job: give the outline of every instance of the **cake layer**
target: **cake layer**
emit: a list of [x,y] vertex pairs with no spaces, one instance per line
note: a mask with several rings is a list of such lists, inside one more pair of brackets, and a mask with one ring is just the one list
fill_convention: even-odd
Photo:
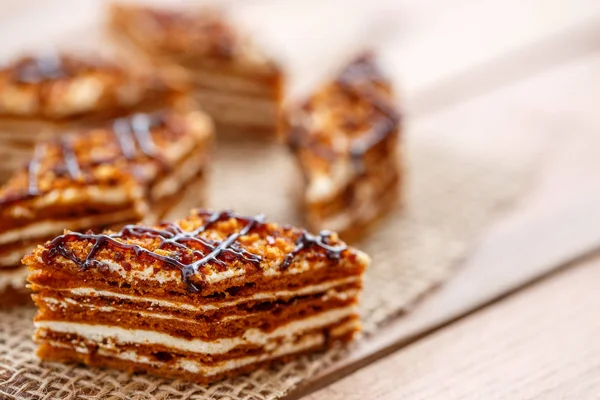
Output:
[[[357,180],[345,191],[339,193],[327,201],[316,203],[307,211],[307,219],[312,226],[343,232],[346,240],[350,240],[364,234],[366,229],[381,216],[385,214],[397,203],[401,177],[394,169],[390,169],[391,172],[385,175],[375,176],[376,182],[372,179],[367,181]],[[354,196],[348,196],[348,191],[353,192]]]
[[196,338],[188,339],[150,330],[128,329],[112,325],[102,325],[86,323],[59,321],[35,321],[35,325],[38,330],[36,334],[38,338],[44,338],[47,332],[75,335],[93,342],[100,342],[109,339],[116,344],[127,344],[157,346],[162,351],[175,351],[187,353],[197,353],[207,355],[225,354],[237,348],[244,348],[267,347],[277,343],[282,339],[299,335],[299,334],[337,324],[341,320],[355,316],[356,312],[355,306],[348,306],[329,310],[301,320],[296,320],[270,331],[266,331],[256,328],[247,329],[241,336],[228,338],[221,338],[214,340],[205,340]]
[[161,376],[165,376],[188,380],[206,384],[226,377],[252,371],[259,367],[265,367],[276,361],[288,361],[293,356],[323,348],[333,342],[345,342],[351,339],[358,327],[355,321],[350,321],[325,331],[305,335],[297,339],[278,346],[273,350],[252,355],[242,355],[236,358],[220,361],[203,361],[194,356],[193,358],[161,352],[140,353],[136,348],[129,349],[113,348],[100,344],[90,353],[90,343],[83,343],[77,347],[58,341],[43,342],[37,353],[44,359],[67,362],[69,361],[84,362],[89,365],[110,367],[133,372],[148,372]]
[[41,220],[29,224],[20,228],[16,228],[0,233],[0,246],[20,243],[34,239],[42,239],[67,229],[74,230],[109,226],[117,222],[137,220],[140,216],[134,209],[121,209],[113,212],[101,213],[97,213],[86,216],[78,216],[66,219],[59,219]]
[[219,299],[212,297],[203,297],[191,300],[183,299],[176,301],[147,296],[133,295],[113,290],[101,290],[91,287],[80,287],[63,289],[32,284],[33,288],[41,295],[59,299],[71,299],[79,304],[101,302],[105,304],[125,306],[129,309],[142,310],[151,309],[158,312],[162,311],[170,315],[195,315],[196,313],[209,314],[229,308],[240,307],[250,307],[263,302],[273,301],[279,299],[290,299],[301,296],[308,296],[327,292],[333,289],[340,290],[361,287],[361,277],[355,276],[325,281],[292,289],[260,292],[248,295],[239,292],[232,298]]
[[[114,188],[97,186],[90,187],[72,188],[53,191],[34,199],[16,202],[6,202],[4,205],[0,199],[0,207],[7,206],[6,211],[1,213],[4,218],[0,222],[0,245],[3,244],[35,237],[46,236],[50,233],[57,234],[65,229],[76,230],[85,228],[87,220],[91,224],[102,226],[102,218],[108,218],[107,227],[117,218],[125,216],[127,220],[138,220],[146,210],[142,208],[137,208],[134,199],[138,196],[121,187]],[[83,222],[79,224],[75,223],[79,218]]]
[[[127,251],[119,250],[125,259],[126,266],[106,257],[96,257],[99,264],[103,266],[102,270],[91,268],[85,271],[85,284],[101,290],[113,291],[134,296],[144,296],[178,302],[188,302],[192,304],[208,303],[234,296],[244,297],[253,295],[258,293],[305,287],[327,281],[360,275],[364,269],[363,264],[340,265],[336,268],[328,268],[328,264],[321,259],[312,266],[300,263],[281,272],[259,273],[244,270],[238,271],[227,270],[216,272],[207,279],[208,285],[199,292],[199,296],[189,297],[189,292],[182,283],[181,271],[172,268],[160,269],[160,264],[153,262],[142,264],[131,260]],[[28,265],[36,265],[35,269],[29,277],[29,281],[35,285],[60,289],[78,288],[82,286],[82,279],[80,267],[74,263],[61,257],[55,263],[53,269],[44,269],[44,256],[33,260],[27,259]]]
[[143,311],[123,305],[98,302],[94,304],[89,303],[83,304],[68,298],[62,300],[37,294],[34,299],[39,309],[37,320],[84,322],[91,320],[98,324],[112,324],[125,328],[151,330],[185,338],[193,337],[208,340],[215,340],[219,338],[232,337],[243,334],[249,325],[267,331],[272,330],[291,322],[310,317],[326,311],[350,306],[357,303],[357,289],[351,289],[340,292],[333,291],[323,294],[297,297],[287,300],[277,300],[223,309],[205,314],[170,313],[154,309]]

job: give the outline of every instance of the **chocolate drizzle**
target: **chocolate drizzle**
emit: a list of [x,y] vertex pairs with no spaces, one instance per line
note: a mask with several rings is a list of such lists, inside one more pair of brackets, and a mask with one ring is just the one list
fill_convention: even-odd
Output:
[[85,164],[80,164],[73,144],[73,135],[64,132],[60,137],[36,146],[33,157],[27,167],[27,174],[28,178],[27,189],[22,193],[7,196],[0,200],[0,206],[9,204],[39,195],[39,177],[42,172],[42,165],[48,151],[48,146],[56,146],[60,157],[57,164],[47,170],[58,176],[68,175],[71,179],[76,180],[82,178],[85,172],[91,168],[99,165],[112,163],[122,157],[130,161],[137,159],[140,151],[143,155],[161,163],[163,168],[168,168],[166,161],[161,158],[156,149],[151,130],[164,124],[165,120],[161,113],[146,114],[139,113],[129,117],[116,119],[113,123],[112,127],[119,149],[117,155],[99,160],[94,160]]
[[347,244],[342,244],[335,246],[329,245],[329,240],[331,236],[331,232],[323,230],[316,236],[311,234],[305,230],[303,230],[299,238],[296,240],[295,247],[291,252],[286,255],[281,265],[282,270],[289,268],[295,256],[301,251],[316,245],[325,250],[328,258],[333,259],[340,259],[341,253],[347,249]]
[[[112,234],[76,233],[67,233],[56,238],[46,245],[47,250],[43,255],[43,260],[46,264],[53,258],[60,255],[73,262],[83,271],[93,267],[102,268],[103,263],[95,257],[103,249],[109,247],[116,249],[133,251],[137,257],[151,259],[179,269],[183,281],[190,292],[199,292],[204,284],[193,283],[191,278],[197,275],[204,265],[213,264],[223,268],[235,260],[250,264],[258,268],[262,260],[262,256],[249,252],[236,243],[241,236],[245,236],[265,225],[264,216],[246,217],[237,215],[230,211],[214,212],[198,211],[198,215],[204,216],[204,223],[198,228],[192,231],[185,231],[179,225],[172,223],[164,224],[157,228],[129,225],[125,226],[121,232]],[[304,249],[314,246],[318,246],[326,251],[327,257],[331,259],[338,259],[347,246],[343,244],[333,246],[329,244],[330,232],[323,231],[317,237],[303,230],[293,250],[285,257],[280,267],[283,271],[290,266],[295,256]],[[221,241],[215,241],[199,235],[218,222],[228,220],[233,218],[245,224],[242,228]],[[94,243],[84,260],[79,258],[65,244],[75,240],[88,240]],[[125,243],[126,239],[159,239],[159,245],[152,251],[137,244]],[[164,250],[170,252],[168,256],[160,254],[155,250]]]
[[81,171],[78,160],[73,148],[71,141],[65,137],[61,137],[59,141],[60,146],[66,169],[72,179],[78,179],[81,175]]
[[46,147],[47,146],[44,145],[36,147],[33,158],[28,166],[28,185],[27,192],[26,196],[28,197],[37,195],[38,191],[39,191],[38,178],[41,169],[42,163],[46,151]]
[[123,155],[126,159],[131,160],[136,157],[136,146],[147,156],[151,158],[157,158],[156,153],[156,147],[152,138],[151,129],[163,123],[161,118],[154,116],[154,118],[148,114],[138,113],[129,118],[120,118],[114,121],[113,126],[113,131],[116,137]]
[[374,123],[370,130],[361,139],[352,141],[350,152],[351,157],[356,170],[361,175],[365,173],[364,156],[366,152],[380,143],[387,137],[394,132],[395,126],[399,123],[400,117],[397,111],[390,107],[387,101],[373,88],[373,84],[379,82],[384,83],[381,72],[378,69],[372,59],[372,55],[367,54],[360,57],[348,66],[338,77],[337,82],[352,95],[358,98],[364,98],[372,105],[383,118]]
[[18,66],[15,72],[16,76],[15,78],[17,82],[24,83],[38,83],[47,80],[59,79],[65,76],[62,59],[58,54],[52,53],[43,56],[31,59],[28,59]]
[[[367,102],[373,107],[374,119],[371,127],[359,137],[351,140],[349,152],[356,173],[363,176],[366,171],[364,160],[365,154],[395,132],[396,127],[400,120],[400,114],[390,106],[389,101],[380,94],[375,85],[379,84],[385,85],[386,81],[374,62],[372,55],[367,54],[358,58],[347,66],[340,74],[335,82],[345,95]],[[318,140],[312,139],[300,121],[291,121],[291,130],[289,136],[289,144],[293,151],[307,147],[320,157],[331,159],[336,157],[336,152],[326,146],[320,144]],[[301,109],[301,113],[311,113],[312,105],[309,100]]]

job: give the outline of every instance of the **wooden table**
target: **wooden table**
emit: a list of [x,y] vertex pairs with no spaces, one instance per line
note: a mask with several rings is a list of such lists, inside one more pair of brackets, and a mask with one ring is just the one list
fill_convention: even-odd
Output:
[[[290,395],[289,399],[342,399],[600,399],[600,256],[595,251],[600,248],[600,8],[599,0],[458,0],[454,1],[332,0],[316,2],[285,0],[255,0],[250,2],[229,1],[235,14],[266,45],[281,53],[293,77],[292,95],[300,95],[339,64],[339,59],[361,47],[376,47],[403,92],[410,131],[432,135],[483,157],[495,157],[507,163],[533,159],[542,165],[528,192],[485,233],[455,277],[378,335],[363,343],[348,357]],[[83,41],[72,41],[97,20],[98,0],[5,0],[0,3],[0,57],[55,43],[76,47]]]

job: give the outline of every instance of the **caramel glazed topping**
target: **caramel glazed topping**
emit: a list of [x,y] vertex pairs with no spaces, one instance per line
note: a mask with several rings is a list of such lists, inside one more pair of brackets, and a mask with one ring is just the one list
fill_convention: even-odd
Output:
[[[369,101],[381,117],[362,138],[353,140],[350,150],[350,155],[358,175],[365,173],[365,167],[362,159],[366,153],[393,133],[401,118],[400,114],[390,106],[388,100],[383,98],[376,90],[372,89],[371,84],[377,82],[385,83],[383,76],[372,60],[372,55],[367,54],[358,58],[344,69],[335,82],[340,87],[350,96],[358,99],[363,98]],[[311,148],[319,154],[326,155],[328,151],[319,151],[320,143],[309,140],[304,127],[300,126],[294,126],[291,133],[290,146],[293,150],[304,147]],[[308,101],[302,108],[310,108]]]
[[[156,112],[151,114],[139,113],[127,118],[120,118],[115,120],[111,127],[119,146],[120,152],[113,157],[95,161],[85,165],[80,165],[70,140],[64,136],[57,137],[52,143],[59,146],[63,163],[51,169],[58,177],[67,175],[74,180],[85,178],[85,171],[100,165],[113,162],[118,158],[123,157],[130,161],[135,160],[138,156],[138,147],[144,156],[162,162],[156,153],[155,146],[151,133],[151,129],[161,126],[165,122],[162,113]],[[41,144],[36,147],[33,158],[27,166],[28,176],[28,189],[23,193],[0,199],[0,206],[4,206],[39,195],[38,181],[48,144]]]
[[[192,231],[185,231],[176,223],[164,223],[158,228],[145,227],[137,225],[127,225],[120,232],[112,234],[74,233],[67,233],[56,238],[47,244],[42,260],[47,263],[58,255],[72,261],[82,270],[102,266],[102,262],[94,258],[101,249],[108,247],[124,250],[133,250],[137,257],[146,257],[180,269],[182,280],[186,285],[189,292],[199,292],[202,288],[202,284],[194,284],[190,280],[203,266],[211,264],[226,268],[228,263],[234,260],[245,261],[258,267],[263,258],[240,247],[236,242],[239,237],[247,235],[265,226],[264,216],[246,217],[237,215],[230,211],[214,212],[198,210],[197,214],[205,218],[203,225]],[[294,249],[285,256],[279,267],[282,272],[289,267],[297,254],[303,250],[316,246],[323,250],[329,259],[339,260],[341,253],[347,249],[347,245],[343,243],[334,246],[330,244],[331,232],[323,231],[318,235],[313,235],[302,229],[299,236],[296,240]],[[222,241],[211,240],[199,235],[217,222],[225,221],[234,218],[246,225],[241,230],[231,234]],[[158,238],[160,243],[156,250],[162,249],[172,252],[166,257],[136,244],[124,243],[127,238]],[[94,243],[90,251],[84,259],[80,259],[71,251],[66,248],[65,243],[75,240],[88,240]]]

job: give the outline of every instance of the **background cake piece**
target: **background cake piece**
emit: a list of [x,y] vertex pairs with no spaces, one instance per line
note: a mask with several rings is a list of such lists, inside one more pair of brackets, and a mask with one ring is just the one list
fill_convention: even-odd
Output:
[[335,80],[323,86],[298,108],[291,110],[284,123],[290,145],[297,158],[305,179],[304,207],[307,221],[313,229],[329,229],[337,231],[346,241],[358,238],[374,221],[383,216],[394,205],[399,194],[401,171],[399,147],[400,117],[397,111],[390,82],[385,79],[377,67],[372,55],[368,54],[356,59],[347,66]]
[[54,133],[91,125],[108,119],[130,114],[134,112],[149,111],[169,104],[178,94],[178,89],[167,85],[159,78],[144,72],[125,69],[105,60],[88,56],[77,56],[60,53],[50,53],[34,56],[28,56],[17,59],[0,69],[0,153],[3,161],[0,165],[0,181],[6,180],[14,170],[20,168],[31,157],[33,148],[37,142],[47,139]]
[[142,113],[116,120],[109,126],[65,135],[37,146],[33,160],[0,189],[0,306],[3,302],[2,291],[10,287],[23,289],[25,268],[21,267],[21,258],[37,245],[62,233],[64,229],[100,231],[106,227],[136,222],[143,218],[153,221],[164,216],[173,208],[192,199],[197,207],[202,204],[202,189],[203,177],[211,148],[212,126],[208,117],[199,111],[159,111],[148,114]]
[[109,26],[117,42],[123,46],[128,57],[143,58],[160,69],[171,80],[192,86],[201,105],[215,121],[219,135],[272,137],[276,132],[282,95],[283,75],[279,67],[246,38],[234,29],[222,14],[214,10],[150,8],[142,5],[114,4],[110,9]]
[[360,328],[356,307],[362,283],[362,275],[370,261],[367,255],[346,245],[335,234],[324,232],[317,236],[293,227],[265,223],[262,217],[242,217],[229,212],[196,211],[186,219],[153,227],[131,225],[116,233],[94,234],[67,233],[41,246],[23,260],[31,271],[29,279],[39,311],[35,320],[36,328],[35,339],[40,345],[38,353],[42,359],[61,361],[78,361],[89,365],[106,366],[132,371],[143,371],[205,383],[253,370],[278,360],[287,360],[300,354],[350,340]]

